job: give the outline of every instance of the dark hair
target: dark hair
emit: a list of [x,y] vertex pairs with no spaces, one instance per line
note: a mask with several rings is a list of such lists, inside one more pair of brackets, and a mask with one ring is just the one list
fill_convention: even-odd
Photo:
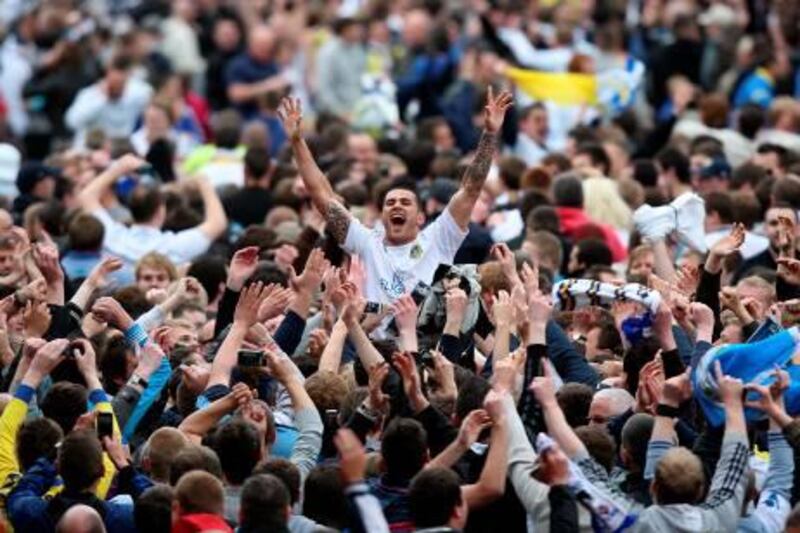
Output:
[[187,473],[194,470],[201,470],[209,473],[221,480],[223,473],[219,458],[213,450],[205,446],[194,445],[190,445],[181,450],[172,462],[170,469],[170,485],[175,486],[182,476]]
[[80,430],[69,433],[63,440],[59,449],[58,466],[59,473],[64,482],[65,490],[75,493],[85,492],[98,480],[103,476],[104,471],[102,446],[93,430]]
[[187,272],[187,276],[196,278],[206,292],[209,302],[213,302],[218,297],[227,278],[226,261],[218,255],[211,254],[207,254],[193,260]]
[[16,439],[16,455],[22,472],[27,471],[39,458],[44,457],[54,461],[57,450],[56,446],[63,437],[63,431],[57,423],[47,417],[41,417],[25,421],[19,428]]
[[73,383],[62,381],[53,385],[48,391],[40,405],[43,414],[57,423],[64,434],[68,434],[73,428],[77,419],[87,411],[88,392],[86,387]]
[[410,486],[408,495],[409,507],[414,525],[418,529],[447,526],[454,509],[462,503],[460,480],[457,474],[450,469],[441,467],[431,467],[420,472],[413,479]]
[[623,359],[623,367],[626,377],[626,389],[630,394],[635,396],[638,386],[640,370],[647,362],[652,361],[660,347],[657,341],[652,338],[646,338],[633,344],[626,352]]
[[300,492],[301,476],[300,472],[297,466],[287,459],[275,457],[268,460],[256,466],[253,473],[256,474],[270,474],[281,480],[286,486],[289,492],[291,504],[293,505],[299,501]]
[[233,149],[239,144],[242,126],[242,120],[240,115],[235,109],[225,109],[213,115],[211,121],[212,135],[214,139],[214,143],[219,147]]
[[637,470],[641,472],[644,468],[646,463],[647,451],[655,420],[653,416],[645,413],[635,413],[627,420],[623,426],[620,441],[621,448],[625,448],[634,464],[630,465],[626,465],[629,470]]
[[245,152],[244,163],[245,174],[249,179],[258,180],[265,176],[269,172],[271,165],[271,156],[266,147],[251,147]]
[[615,456],[615,446],[613,440],[604,426],[598,425],[576,427],[575,432],[578,438],[582,441],[591,457],[609,473],[614,466]]
[[730,181],[730,188],[733,190],[741,189],[743,186],[748,185],[754,190],[762,180],[766,178],[768,174],[767,170],[763,167],[754,163],[747,162],[737,167],[732,173]]
[[409,174],[412,178],[417,179],[425,178],[429,174],[431,165],[436,156],[436,149],[432,142],[417,140],[409,143],[400,155],[406,165]]
[[571,174],[563,174],[555,178],[553,185],[553,189],[552,193],[555,206],[560,207],[582,208],[584,204],[583,188],[581,180],[577,177]]
[[145,223],[151,221],[154,216],[165,202],[164,196],[157,187],[145,185],[137,185],[132,192],[129,198],[128,206],[130,210],[132,218],[135,223]]
[[316,466],[308,475],[304,485],[304,494],[302,514],[308,518],[320,524],[337,529],[346,529],[349,525],[347,510],[348,506],[338,467],[332,465]]
[[560,221],[559,216],[555,208],[549,205],[540,205],[531,210],[526,218],[526,222],[528,231],[546,231],[556,235],[560,235]]
[[123,54],[119,54],[112,58],[108,66],[108,70],[129,71],[133,65],[133,61],[131,57]]
[[240,419],[234,419],[218,429],[213,440],[213,447],[219,457],[223,471],[228,482],[234,485],[241,485],[251,474],[253,469],[260,459],[261,447],[261,440],[257,430],[249,423]]
[[612,252],[604,241],[596,239],[587,239],[579,242],[574,245],[578,248],[577,258],[578,262],[584,265],[591,265],[595,266],[599,265],[610,266],[613,262]]
[[134,320],[148,311],[152,306],[147,300],[143,291],[137,285],[131,285],[117,290],[112,295],[113,297]]
[[240,502],[241,527],[247,531],[275,531],[282,530],[286,527],[287,519],[287,509],[291,502],[289,492],[284,483],[276,476],[269,474],[258,474],[247,479],[242,488]]
[[421,424],[414,419],[398,417],[392,420],[384,431],[383,439],[381,445],[381,453],[386,469],[387,476],[391,479],[393,483],[400,484],[407,482],[422,469],[427,459],[428,452],[427,445],[427,433]]
[[733,204],[730,194],[723,192],[712,192],[705,195],[706,213],[716,212],[719,217],[721,223],[726,224],[730,224],[734,222]]
[[588,156],[593,167],[599,167],[604,175],[608,176],[611,166],[611,161],[606,151],[600,143],[585,143],[578,146],[575,155],[584,155]]
[[573,382],[564,384],[557,392],[556,397],[559,405],[564,413],[569,425],[574,428],[587,424],[589,411],[593,396],[593,391],[588,385]]
[[463,420],[473,410],[482,408],[483,402],[491,387],[487,380],[479,376],[472,374],[469,378],[464,381],[458,389],[458,393],[456,397],[455,415],[459,420]]
[[99,365],[103,378],[104,388],[111,394],[116,394],[119,387],[114,383],[114,379],[124,382],[130,377],[127,373],[128,365],[128,354],[135,354],[135,349],[131,343],[122,335],[117,335],[108,339],[103,348],[102,353],[98,353]]
[[512,190],[516,190],[520,189],[520,181],[527,168],[525,162],[516,157],[510,156],[503,156],[498,163],[499,177],[506,186],[507,187]]
[[760,105],[753,103],[747,103],[738,108],[738,130],[748,139],[753,140],[766,122],[767,118],[765,111]]
[[657,185],[658,175],[658,171],[653,161],[649,159],[638,159],[633,162],[633,179],[638,182],[644,187],[654,187]]
[[172,509],[173,491],[170,486],[163,484],[156,484],[143,492],[134,502],[134,519],[135,525],[138,531],[145,531],[155,533],[170,533],[172,524]]
[[417,191],[416,184],[411,180],[407,178],[398,178],[390,183],[382,192],[379,197],[378,209],[382,209],[386,198],[391,191],[398,190],[404,190],[412,192],[416,201],[417,205],[420,210],[422,209],[422,203]]
[[788,204],[794,210],[800,209],[800,179],[788,177],[786,178],[776,180],[772,187],[771,193],[774,204],[783,203]]
[[96,251],[102,248],[104,236],[104,227],[100,221],[92,215],[87,213],[81,213],[71,219],[68,227],[69,245],[71,250],[80,251]]
[[687,184],[691,182],[690,162],[688,157],[682,152],[675,148],[667,147],[658,153],[655,158],[656,161],[663,171],[673,170],[680,183]]

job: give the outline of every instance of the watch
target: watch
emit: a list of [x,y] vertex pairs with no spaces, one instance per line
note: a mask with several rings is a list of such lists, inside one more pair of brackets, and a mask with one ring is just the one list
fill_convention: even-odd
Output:
[[656,415],[666,417],[673,418],[677,418],[680,413],[680,408],[661,403],[659,403],[656,408]]
[[136,373],[134,372],[129,379],[127,383],[128,385],[137,386],[143,389],[147,388],[148,385],[148,381]]

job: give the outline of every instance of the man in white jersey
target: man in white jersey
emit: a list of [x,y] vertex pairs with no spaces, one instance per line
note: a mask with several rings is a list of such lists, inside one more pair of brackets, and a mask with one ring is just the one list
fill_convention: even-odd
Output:
[[484,129],[471,164],[465,171],[460,188],[452,198],[443,213],[422,231],[425,220],[422,207],[413,185],[396,183],[389,188],[382,201],[381,227],[368,229],[351,215],[337,198],[329,182],[319,168],[302,136],[302,111],[298,100],[286,98],[282,103],[280,112],[302,178],[315,206],[326,219],[328,229],[347,252],[358,256],[363,262],[366,272],[365,299],[379,303],[390,303],[414,289],[420,281],[429,285],[439,264],[451,264],[458,249],[466,236],[471,213],[488,173],[496,147],[498,134],[506,112],[512,103],[512,95],[505,91],[495,98],[490,87],[484,112]]

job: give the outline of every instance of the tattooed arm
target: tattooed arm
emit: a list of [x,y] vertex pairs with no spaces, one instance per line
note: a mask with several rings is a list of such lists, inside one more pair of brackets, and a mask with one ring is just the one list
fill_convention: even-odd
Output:
[[328,180],[316,163],[310,150],[302,136],[302,111],[299,100],[284,97],[279,110],[279,115],[283,123],[284,128],[290,140],[295,160],[304,183],[314,205],[321,214],[327,219],[329,207],[334,203],[340,204],[336,202],[334,192]]
[[334,198],[329,200],[325,213],[327,227],[331,234],[339,244],[344,244],[346,239],[352,216],[348,210],[339,202]]
[[501,127],[506,111],[512,104],[512,95],[508,92],[502,93],[495,99],[490,85],[487,98],[487,104],[484,111],[484,130],[479,141],[473,160],[464,173],[460,189],[451,199],[448,207],[451,215],[463,230],[467,229],[472,210],[479,196],[482,189],[492,162],[497,142],[497,134]]

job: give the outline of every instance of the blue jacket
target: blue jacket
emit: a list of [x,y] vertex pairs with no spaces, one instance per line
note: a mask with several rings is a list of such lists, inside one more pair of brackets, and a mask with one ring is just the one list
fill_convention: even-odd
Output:
[[[56,481],[57,473],[53,464],[47,458],[40,458],[22,477],[7,498],[7,516],[16,531],[30,533],[50,533],[54,531],[60,512],[76,504],[84,504],[92,506],[101,514],[107,530],[117,533],[138,533],[134,523],[133,508],[131,501],[101,501],[89,493],[71,494],[65,490],[51,499],[45,499],[44,495]],[[134,498],[153,484],[147,477],[137,473],[133,468],[126,468],[120,474],[120,488],[124,485],[129,485],[129,491]]]

